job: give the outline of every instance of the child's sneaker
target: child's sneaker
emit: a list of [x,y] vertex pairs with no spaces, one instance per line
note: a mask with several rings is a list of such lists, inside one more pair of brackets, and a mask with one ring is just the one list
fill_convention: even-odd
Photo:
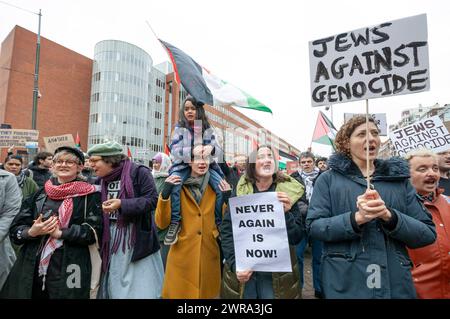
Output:
[[179,222],[175,222],[170,224],[168,230],[164,239],[164,244],[167,245],[172,245],[176,243],[178,239],[178,233],[180,232],[181,228],[181,223]]

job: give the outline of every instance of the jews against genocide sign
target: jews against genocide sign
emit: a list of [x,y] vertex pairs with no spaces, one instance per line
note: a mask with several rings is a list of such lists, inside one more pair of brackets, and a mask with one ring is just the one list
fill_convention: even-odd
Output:
[[348,102],[358,100],[421,92],[429,89],[429,67],[427,33],[427,17],[425,13],[417,16],[405,18],[328,37],[309,42],[311,94],[312,106],[317,106]]
[[255,271],[276,272],[290,272],[292,271],[285,219],[283,207],[277,198],[276,192],[267,192],[230,198],[229,202],[235,248],[236,266],[237,271],[251,270]]
[[390,139],[397,152],[398,156],[403,156],[411,150],[419,148],[426,148],[436,153],[445,151],[450,149],[450,134],[438,116],[435,116],[421,121],[416,122],[408,126],[396,130],[390,133]]
[[75,147],[75,143],[72,134],[64,134],[66,135],[47,137],[43,137],[43,138],[47,152],[54,153],[55,150],[60,147],[63,146]]
[[38,130],[33,130],[11,129],[0,129],[0,148],[9,148],[10,146],[21,147],[25,148],[28,141],[29,142],[38,142],[39,132]]
[[[380,135],[383,136],[387,136],[387,121],[386,114],[384,113],[378,113],[374,114],[369,114],[374,120],[375,124],[377,125],[380,130]],[[344,123],[351,119],[353,117],[359,115],[364,115],[365,117],[365,114],[350,113],[344,113]]]

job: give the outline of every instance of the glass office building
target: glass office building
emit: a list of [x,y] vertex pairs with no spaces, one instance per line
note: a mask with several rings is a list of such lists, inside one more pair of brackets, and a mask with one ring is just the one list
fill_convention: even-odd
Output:
[[105,40],[96,44],[94,52],[94,59],[92,76],[88,147],[109,140],[114,140],[123,145],[125,155],[130,150],[133,160],[148,165],[149,160],[158,152],[162,151],[163,137],[163,114],[165,83],[165,74],[153,67],[153,60],[145,51],[138,47],[126,42],[115,40]]

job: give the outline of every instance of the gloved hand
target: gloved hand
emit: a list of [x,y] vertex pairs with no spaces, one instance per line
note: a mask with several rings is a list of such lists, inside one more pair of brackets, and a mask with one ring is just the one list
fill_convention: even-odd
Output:
[[167,200],[170,196],[172,192],[173,187],[181,183],[181,177],[176,175],[170,175],[165,181],[162,188],[161,195],[164,200]]

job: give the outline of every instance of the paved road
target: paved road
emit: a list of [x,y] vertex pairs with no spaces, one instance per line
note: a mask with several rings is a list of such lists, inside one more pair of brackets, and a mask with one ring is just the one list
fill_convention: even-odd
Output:
[[305,250],[304,261],[304,285],[302,293],[302,298],[305,299],[318,299],[314,297],[314,292],[312,276],[312,257],[310,248],[309,248]]

